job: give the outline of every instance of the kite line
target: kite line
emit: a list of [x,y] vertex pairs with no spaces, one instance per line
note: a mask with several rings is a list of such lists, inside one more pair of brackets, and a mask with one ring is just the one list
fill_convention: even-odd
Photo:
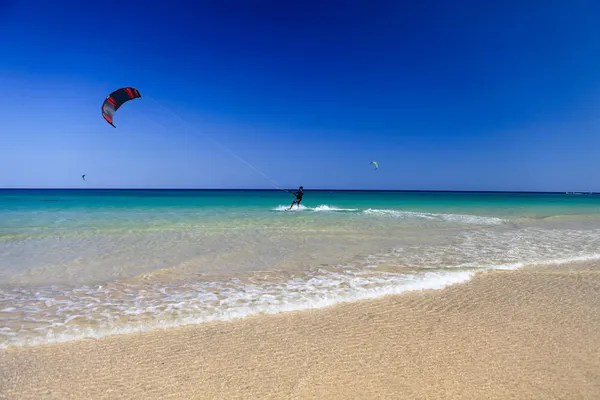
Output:
[[[282,188],[279,183],[250,163],[237,154],[227,147],[211,137],[196,128],[180,116],[167,107],[162,104],[155,99],[151,97],[146,97],[157,105],[177,119],[182,123],[189,129],[199,134],[212,143],[223,150],[236,159],[251,169],[258,174],[265,178],[271,182],[272,186],[279,190],[292,194],[289,190]],[[160,124],[160,122],[156,121],[155,122]]]

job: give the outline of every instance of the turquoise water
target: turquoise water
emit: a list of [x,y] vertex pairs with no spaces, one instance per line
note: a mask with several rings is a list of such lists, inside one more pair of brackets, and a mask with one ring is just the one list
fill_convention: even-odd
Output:
[[0,347],[32,345],[217,320],[227,320],[257,313],[271,313],[317,307],[417,289],[433,289],[469,279],[477,271],[518,268],[530,264],[557,263],[600,258],[600,196],[563,194],[331,191],[306,191],[301,209],[286,210],[294,197],[284,191],[68,190],[0,190]]
[[[175,208],[179,209],[192,208],[198,210],[218,209],[230,211],[237,210],[250,210],[259,211],[272,206],[274,202],[291,203],[293,197],[284,191],[274,190],[79,190],[56,189],[32,190],[0,189],[0,209],[5,211],[16,210],[44,211],[49,210],[80,210],[152,208]],[[559,213],[583,210],[592,213],[599,213],[600,196],[583,194],[543,193],[498,193],[476,192],[409,192],[387,191],[309,191],[310,195],[306,197],[305,204],[311,206],[334,203],[341,208],[371,208],[410,207],[413,211],[452,212],[476,209],[488,210],[494,213],[512,211],[518,214],[518,210],[528,213],[536,213],[547,209]]]

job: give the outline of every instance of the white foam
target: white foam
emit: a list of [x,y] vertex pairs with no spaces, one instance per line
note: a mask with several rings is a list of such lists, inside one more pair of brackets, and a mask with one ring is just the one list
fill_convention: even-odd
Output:
[[[367,264],[361,268],[349,265],[328,269],[318,269],[305,276],[279,281],[268,281],[255,277],[244,283],[238,279],[192,282],[183,285],[158,283],[145,286],[123,284],[106,287],[82,287],[69,291],[61,291],[57,288],[7,291],[0,291],[3,301],[18,306],[3,309],[7,314],[12,310],[20,310],[15,316],[19,323],[11,325],[11,320],[5,318],[8,325],[0,330],[0,348],[15,346],[32,346],[88,338],[97,338],[115,334],[147,331],[158,328],[166,328],[215,321],[228,321],[258,314],[269,314],[326,307],[342,303],[374,298],[416,290],[441,289],[450,285],[467,281],[477,272],[518,269],[528,265],[561,264],[580,261],[600,260],[600,254],[589,254],[571,257],[491,265],[468,263],[447,266],[443,269],[409,273],[377,271],[377,265]],[[24,320],[30,325],[39,325],[27,331],[18,328]],[[121,321],[124,316],[127,321],[124,325]]]
[[303,205],[298,206],[300,207],[294,206],[291,210],[289,206],[279,205],[272,210],[275,211],[302,211],[325,212],[352,212],[359,211],[358,209],[350,208],[341,208],[333,206],[325,205],[320,205],[316,207],[307,207]]
[[311,209],[303,205],[298,206],[294,205],[294,207],[290,209],[290,206],[281,205],[274,208],[273,211],[306,211]]
[[600,230],[553,230],[534,228],[524,228],[517,230],[500,231],[478,230],[463,232],[452,238],[446,244],[434,246],[423,244],[400,247],[388,252],[367,257],[371,264],[401,265],[405,267],[418,268],[498,268],[502,266],[508,269],[519,268],[525,265],[546,264],[559,264],[596,259],[600,245]]
[[361,212],[365,215],[370,215],[384,217],[388,217],[404,219],[424,219],[434,221],[444,221],[464,224],[483,225],[499,225],[507,222],[503,219],[494,217],[488,217],[464,214],[438,213],[417,212],[388,209],[370,209],[363,210],[355,208],[343,208],[327,205],[320,205],[316,207],[308,207],[300,204],[300,207],[294,206],[291,210],[289,206],[280,205],[272,209],[274,211],[301,211],[324,212]]
[[505,220],[495,217],[487,217],[474,215],[462,214],[431,213],[406,211],[386,209],[368,209],[363,211],[363,213],[369,215],[393,217],[393,218],[412,219],[416,218],[421,219],[433,220],[480,225],[499,225],[505,223]]
[[[41,329],[27,332],[5,330],[0,332],[0,338],[4,337],[4,341],[0,343],[0,349],[12,346],[32,346],[88,338],[99,338],[107,335],[137,332],[214,321],[227,321],[257,314],[269,314],[326,307],[339,303],[368,299],[415,290],[438,289],[468,280],[477,271],[426,272],[422,274],[354,274],[351,267],[344,267],[337,271],[320,270],[305,278],[295,278],[282,282],[266,282],[241,284],[238,280],[190,283],[181,287],[173,286],[140,290],[133,287],[108,290],[84,288],[68,293],[62,293],[60,297],[70,297],[65,301],[54,301],[47,297],[57,295],[53,290],[36,292],[37,301],[26,300],[17,293],[0,292],[7,301],[19,303],[29,323],[39,321]],[[51,319],[38,308],[48,303],[57,310]],[[119,319],[126,316],[130,322],[123,326]],[[20,293],[31,299],[33,293]],[[33,318],[33,313],[40,317]]]

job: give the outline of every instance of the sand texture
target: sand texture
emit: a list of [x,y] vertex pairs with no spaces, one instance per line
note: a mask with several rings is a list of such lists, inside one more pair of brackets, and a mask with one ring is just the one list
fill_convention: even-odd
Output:
[[19,348],[0,351],[0,399],[11,399],[366,399],[600,399],[600,263],[585,263],[480,274],[469,282],[438,291],[416,292],[316,310],[246,318],[242,320],[206,324],[149,333],[122,335],[28,348]]

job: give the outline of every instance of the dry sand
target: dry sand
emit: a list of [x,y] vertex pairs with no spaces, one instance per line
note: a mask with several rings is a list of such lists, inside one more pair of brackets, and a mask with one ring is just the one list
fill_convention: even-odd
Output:
[[600,399],[600,264],[587,263],[481,274],[470,282],[438,291],[416,292],[318,310],[254,317],[229,323],[222,322],[141,334],[124,335],[32,348],[10,349],[0,353],[0,398],[21,399],[119,399],[218,399],[225,398],[282,399],[297,398],[338,399]]

